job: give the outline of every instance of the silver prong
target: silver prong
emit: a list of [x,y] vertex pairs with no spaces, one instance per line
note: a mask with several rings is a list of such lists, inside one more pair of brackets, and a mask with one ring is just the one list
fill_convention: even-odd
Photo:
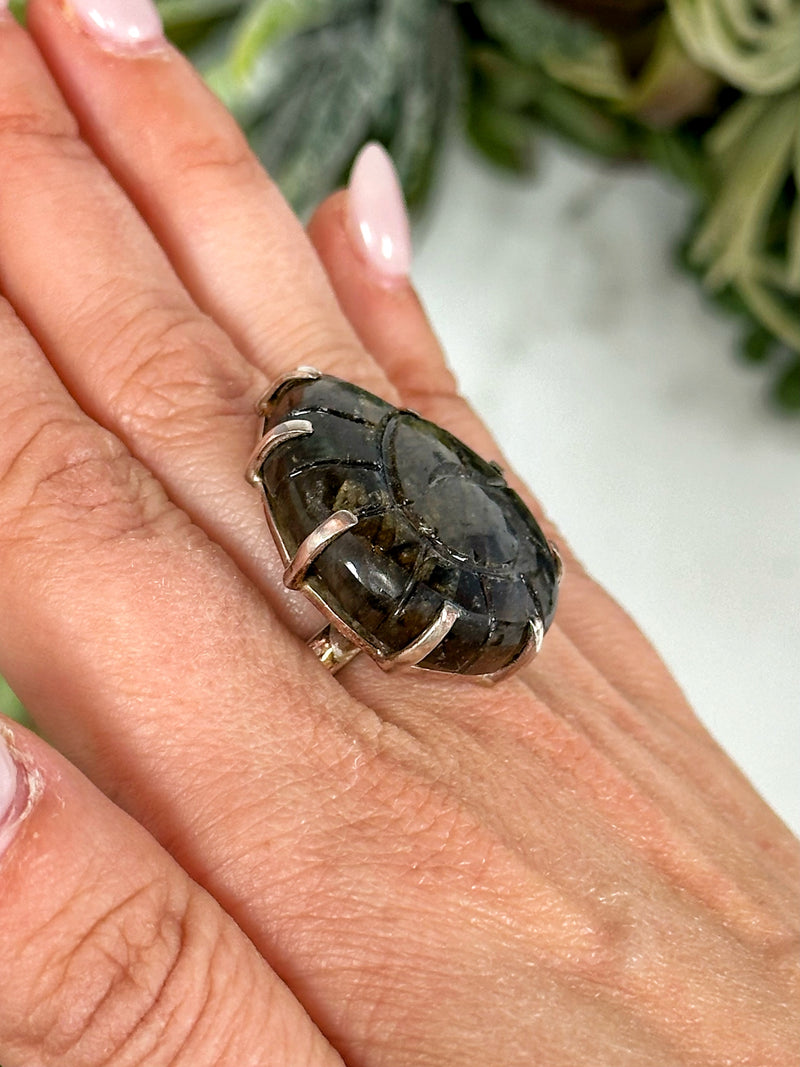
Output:
[[556,584],[560,584],[564,570],[564,566],[562,557],[555,543],[552,540],[548,542],[548,546],[554,559],[555,565]]
[[445,601],[437,618],[410,644],[386,661],[385,665],[389,668],[402,665],[410,666],[418,663],[434,650],[449,632],[460,615],[458,608]]
[[316,557],[320,555],[326,546],[343,533],[357,524],[358,519],[351,511],[343,509],[333,513],[310,533],[299,546],[294,557],[284,571],[284,584],[291,589],[299,588],[309,567]]
[[320,371],[314,368],[306,366],[300,366],[291,371],[284,374],[277,378],[264,393],[257,402],[256,409],[259,414],[267,415],[272,402],[276,399],[286,386],[298,381],[313,381],[318,379],[322,376]]
[[267,457],[274,449],[287,440],[313,433],[313,427],[309,420],[301,419],[290,419],[276,425],[260,439],[249,460],[246,472],[246,479],[252,484],[258,486],[262,484],[260,470]]
[[477,676],[476,680],[492,685],[514,673],[532,660],[541,649],[544,636],[544,623],[537,615],[528,620],[528,627],[526,640],[519,652],[511,662],[492,674]]

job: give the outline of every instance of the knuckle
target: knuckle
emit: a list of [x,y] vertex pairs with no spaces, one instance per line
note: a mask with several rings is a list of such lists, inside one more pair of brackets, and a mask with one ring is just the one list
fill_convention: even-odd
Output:
[[23,99],[16,102],[14,107],[0,110],[0,157],[6,165],[6,169],[13,174],[14,166],[44,155],[57,155],[90,160],[91,154],[85,142],[80,138],[77,124],[66,108],[44,107],[40,103]]
[[[143,883],[123,899],[112,902],[98,915],[84,916],[85,901],[75,896],[41,929],[25,948],[25,956],[44,957],[48,963],[36,973],[25,996],[33,1006],[18,1042],[36,1050],[37,1062],[62,1067],[104,1067],[145,1062],[152,1067],[173,1067],[190,1063],[196,1033],[214,1011],[209,971],[219,952],[221,924],[212,920],[198,895],[175,889],[167,879]],[[75,937],[76,914],[81,916],[81,934]]]
[[254,394],[252,377],[228,339],[210,319],[189,308],[176,308],[157,294],[137,295],[135,304],[115,292],[107,292],[81,313],[87,321],[82,327],[87,334],[94,334],[92,347],[104,356],[98,363],[98,374],[104,376],[101,385],[119,424],[126,433],[144,428],[160,437],[185,432],[188,425],[198,426],[204,416],[250,413]]
[[57,539],[73,530],[75,522],[91,517],[94,537],[102,541],[151,532],[166,511],[166,501],[157,484],[111,434],[99,428],[62,415],[42,422],[16,447],[13,461],[3,477],[4,511],[3,537],[6,542],[41,542],[43,538]]
[[171,169],[177,173],[191,178],[196,174],[205,182],[210,175],[221,183],[238,185],[252,181],[256,178],[262,182],[264,178],[264,171],[239,129],[227,123],[226,128],[204,134],[199,130],[194,130],[174,140],[169,148]]
[[[157,309],[139,319],[135,326],[137,333],[132,349],[131,368],[118,389],[117,398],[127,412],[141,407],[149,416],[158,419],[187,415],[194,421],[199,413],[198,405],[206,403],[218,411],[221,403],[231,414],[240,410],[252,387],[249,375],[243,373],[238,361],[232,358],[233,351],[222,337],[217,327],[208,320],[189,316],[173,315],[166,321]],[[152,328],[151,316],[155,316],[157,330]]]
[[349,330],[336,324],[325,311],[315,314],[304,308],[301,313],[294,314],[282,324],[280,346],[282,351],[293,354],[286,364],[307,365],[315,367],[324,373],[358,383],[361,387],[380,395],[391,401],[399,400],[385,375],[369,357]]

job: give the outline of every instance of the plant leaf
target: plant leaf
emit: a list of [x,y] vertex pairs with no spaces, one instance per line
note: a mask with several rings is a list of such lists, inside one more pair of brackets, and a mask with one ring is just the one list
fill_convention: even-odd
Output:
[[242,0],[157,0],[157,5],[164,27],[168,32],[176,28],[220,19],[235,13],[242,7]]
[[31,728],[33,725],[29,717],[22,704],[11,689],[5,679],[0,676],[0,713]]
[[358,148],[367,138],[371,117],[385,90],[384,75],[374,48],[373,27],[367,20],[357,20],[342,28],[329,27],[316,33],[314,57],[293,87],[285,86],[281,103],[250,131],[254,146],[289,201],[299,213],[304,214],[335,186]]
[[692,60],[682,45],[670,18],[666,16],[660,20],[656,41],[642,72],[632,87],[622,105],[624,111],[635,116],[650,126],[661,129],[674,127],[685,119],[710,110],[714,96],[719,87],[719,78]]
[[428,20],[403,72],[403,76],[394,94],[397,100],[394,128],[385,140],[393,158],[410,207],[420,202],[427,192],[443,143],[451,112],[451,102],[457,88],[462,67],[460,43],[452,10],[447,5],[430,9]]
[[745,91],[761,94],[777,93],[788,89],[800,82],[800,4],[795,0],[788,0],[780,4],[755,3],[750,0],[668,0],[671,15],[686,50],[699,64],[715,72],[733,85]]
[[489,36],[502,45],[507,54],[524,65],[538,64],[555,80],[590,96],[621,100],[625,97],[628,87],[617,46],[613,40],[592,27],[587,21],[576,18],[552,6],[532,0],[473,0],[472,6]]
[[691,248],[691,260],[706,267],[706,282],[712,288],[720,288],[732,280],[753,279],[756,259],[761,254],[771,212],[789,174],[800,115],[800,101],[795,93],[775,98],[745,98],[733,108],[728,120],[736,136],[719,124],[710,143],[712,152],[716,147],[719,182],[713,202]]
[[355,12],[367,9],[368,0],[257,0],[245,6],[243,15],[234,34],[231,57],[231,62],[237,76],[242,77],[254,66],[264,49],[283,39],[346,19]]

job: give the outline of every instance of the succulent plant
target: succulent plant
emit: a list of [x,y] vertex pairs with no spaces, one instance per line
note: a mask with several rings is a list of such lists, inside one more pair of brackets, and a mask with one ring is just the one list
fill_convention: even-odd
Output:
[[775,358],[779,365],[775,397],[786,407],[800,409],[800,172],[800,4],[795,0],[753,4],[745,0],[671,0],[670,13],[688,53],[705,69],[713,71],[736,93],[731,103],[721,111],[702,142],[711,182],[707,205],[688,250],[689,263],[702,271],[706,285],[716,292],[730,291],[757,323],[746,342],[746,354],[755,359]]

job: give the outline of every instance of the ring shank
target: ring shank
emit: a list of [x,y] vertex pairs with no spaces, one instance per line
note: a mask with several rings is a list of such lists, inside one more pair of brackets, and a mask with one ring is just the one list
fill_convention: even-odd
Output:
[[352,642],[329,623],[307,641],[307,645],[320,661],[334,675],[355,658],[361,650]]

